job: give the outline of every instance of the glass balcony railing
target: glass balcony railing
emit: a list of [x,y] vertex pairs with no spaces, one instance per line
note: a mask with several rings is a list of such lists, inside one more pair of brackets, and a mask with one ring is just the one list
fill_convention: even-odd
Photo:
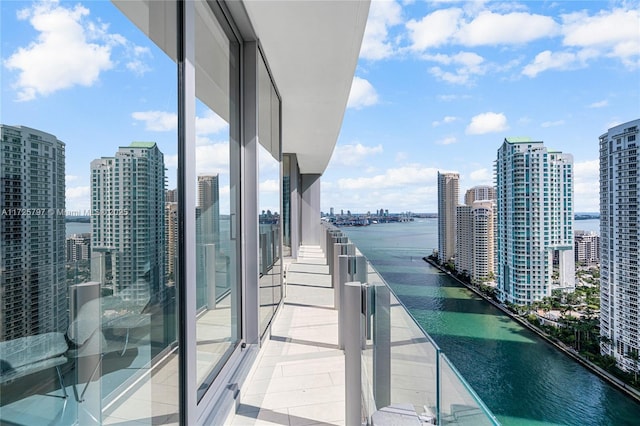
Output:
[[[361,376],[363,408],[362,419],[368,425],[376,412],[392,406],[398,411],[413,410],[423,423],[442,425],[500,425],[498,421],[434,341],[416,321],[375,268],[367,261],[367,283],[362,288],[362,313],[361,317],[362,343]],[[327,231],[339,232],[336,227],[326,226]],[[334,286],[343,284],[334,282]]]

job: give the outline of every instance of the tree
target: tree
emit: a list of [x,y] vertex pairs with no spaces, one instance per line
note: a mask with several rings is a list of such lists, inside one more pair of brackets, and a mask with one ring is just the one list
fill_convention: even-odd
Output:
[[638,371],[638,361],[640,360],[640,356],[637,349],[630,349],[625,355],[625,356],[633,361],[633,365],[634,383],[637,383],[638,379],[637,377]]

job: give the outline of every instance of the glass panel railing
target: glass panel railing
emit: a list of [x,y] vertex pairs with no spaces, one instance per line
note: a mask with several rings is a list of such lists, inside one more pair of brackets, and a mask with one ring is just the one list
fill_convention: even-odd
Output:
[[475,426],[490,425],[499,425],[498,421],[491,413],[474,391],[449,360],[444,354],[440,354],[440,388],[441,392],[440,413],[440,425],[471,425]]
[[[443,353],[435,342],[417,322],[374,267],[368,263],[366,292],[363,301],[362,332],[364,337],[361,364],[363,414],[369,421],[375,412],[393,405],[399,411],[413,409],[423,423],[432,424],[487,425],[499,425],[498,421]],[[336,229],[327,225],[327,230]]]

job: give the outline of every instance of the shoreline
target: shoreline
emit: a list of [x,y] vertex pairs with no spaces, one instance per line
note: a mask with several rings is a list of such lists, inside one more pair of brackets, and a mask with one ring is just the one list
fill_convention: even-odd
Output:
[[533,332],[545,341],[553,346],[565,355],[578,363],[605,381],[609,384],[640,404],[640,392],[624,383],[624,382],[578,354],[574,349],[554,340],[544,332],[531,324],[527,321],[509,310],[501,304],[488,297],[484,294],[474,287],[464,282],[453,275],[427,257],[423,257],[423,260],[439,270],[445,273],[478,296],[485,300],[522,326]]

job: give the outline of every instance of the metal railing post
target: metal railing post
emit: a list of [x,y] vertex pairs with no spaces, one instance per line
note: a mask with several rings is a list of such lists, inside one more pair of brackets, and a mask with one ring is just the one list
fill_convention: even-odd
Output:
[[357,281],[363,283],[367,282],[367,261],[365,257],[361,255],[338,255],[338,286],[341,286],[338,290],[339,309],[338,312],[338,345],[339,349],[344,349],[344,344],[345,310],[340,307],[345,306],[344,291],[344,284],[351,281]]
[[441,425],[441,371],[440,358],[441,350],[438,348],[436,348],[436,414],[435,412],[436,418],[436,424]]
[[362,400],[361,377],[362,367],[361,363],[362,351],[360,341],[361,341],[362,295],[362,286],[360,282],[349,282],[344,285],[344,296],[346,316],[345,327],[345,340],[344,344],[345,348],[345,402],[346,406],[345,419],[346,426],[359,426],[362,422]]
[[374,396],[376,407],[385,407],[391,404],[391,359],[390,306],[390,292],[388,287],[382,283],[377,283],[372,289],[374,294],[373,307],[373,384]]

